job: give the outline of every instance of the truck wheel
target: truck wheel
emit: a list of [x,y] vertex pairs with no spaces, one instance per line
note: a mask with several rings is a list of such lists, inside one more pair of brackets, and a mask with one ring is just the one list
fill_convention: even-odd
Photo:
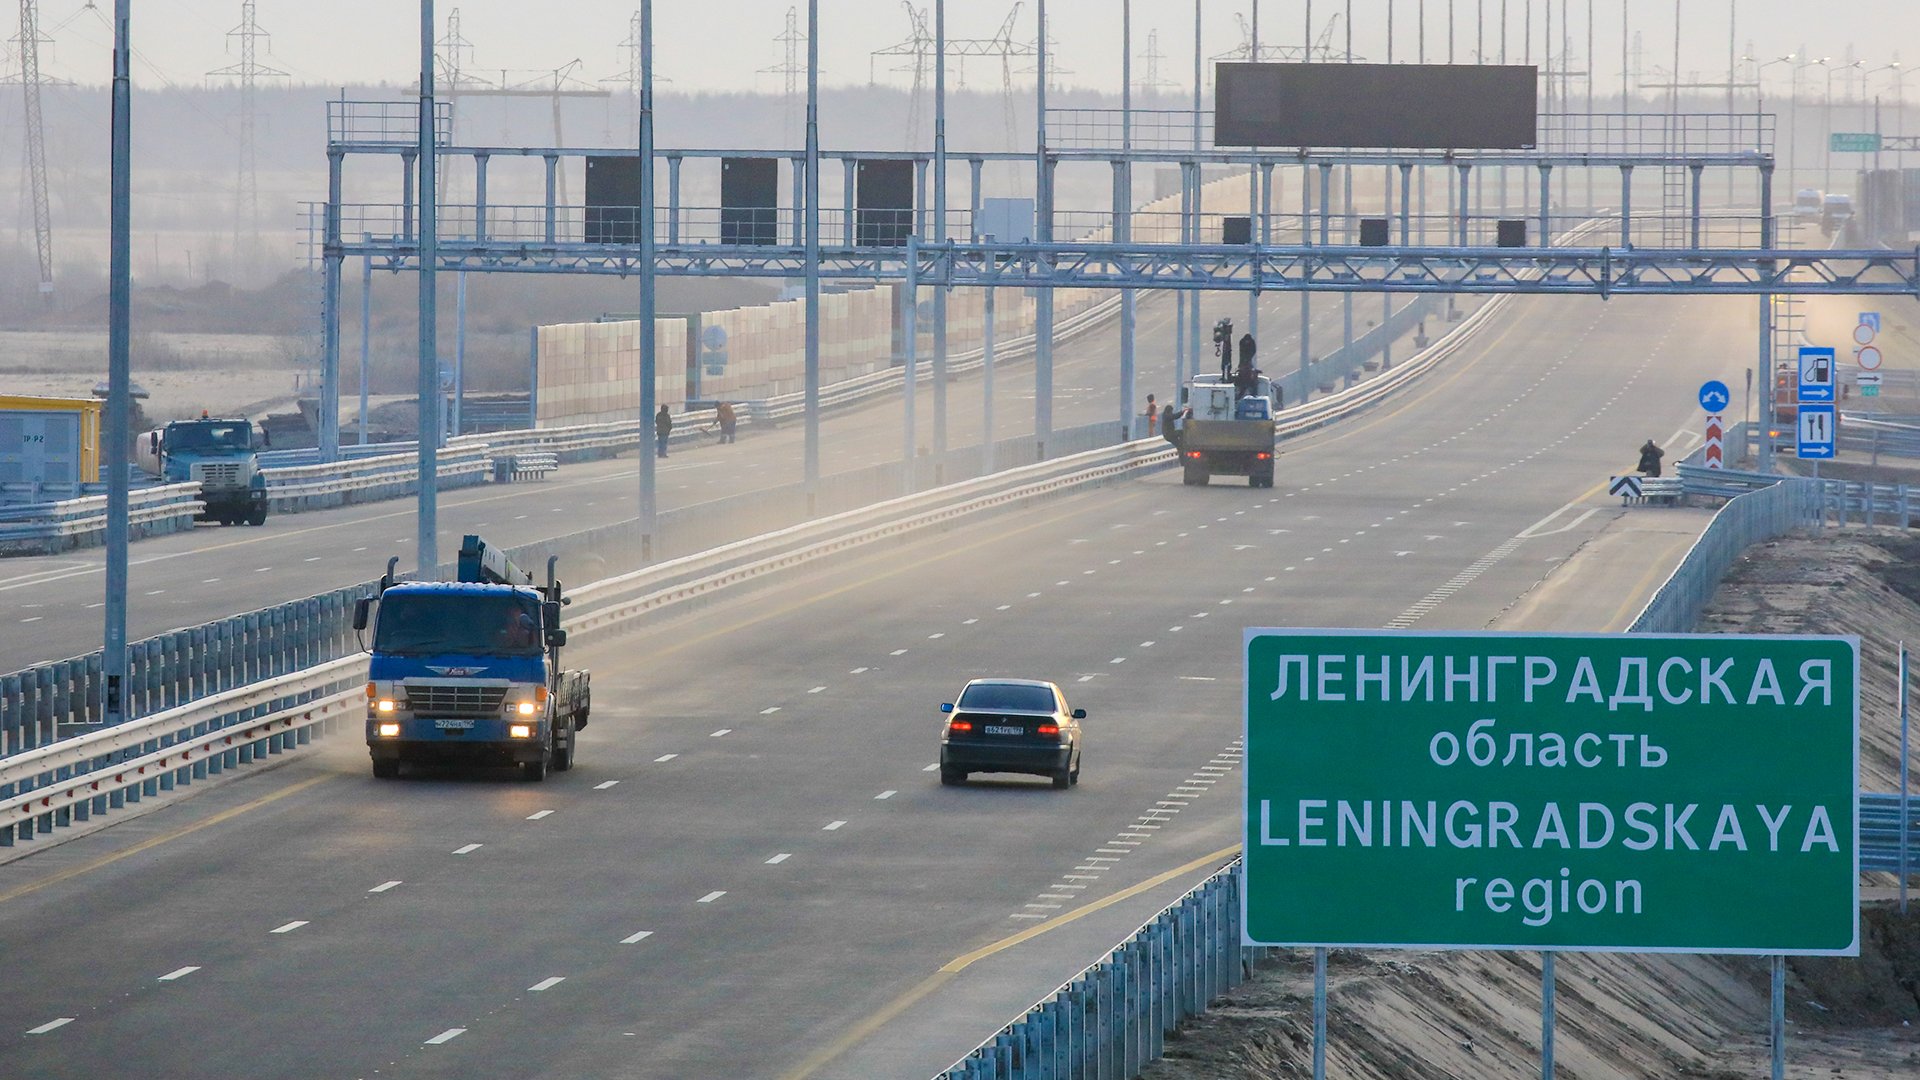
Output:
[[393,779],[398,777],[400,772],[400,762],[396,760],[373,759],[372,764],[372,774],[377,779]]
[[248,525],[253,526],[262,526],[266,520],[267,510],[263,507],[252,510],[246,520]]
[[537,761],[521,763],[522,776],[526,780],[532,782],[541,782],[547,778],[550,766],[551,754],[545,754]]
[[1203,466],[1196,466],[1188,464],[1183,467],[1183,483],[1190,486],[1207,486],[1210,478],[1208,470]]
[[570,742],[565,748],[556,748],[553,753],[553,769],[557,772],[569,771],[573,767],[574,755],[574,745]]

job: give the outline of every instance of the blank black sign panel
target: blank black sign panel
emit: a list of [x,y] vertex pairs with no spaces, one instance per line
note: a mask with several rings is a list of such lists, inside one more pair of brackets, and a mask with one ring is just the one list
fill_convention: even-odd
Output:
[[1538,68],[1528,66],[1242,63],[1217,64],[1215,142],[1218,147],[1295,147],[1417,149],[1530,149],[1536,146]]
[[586,168],[586,202],[583,240],[591,244],[629,244],[637,242],[641,195],[641,176],[640,159],[636,156],[589,156]]
[[860,246],[902,246],[913,231],[916,181],[914,161],[906,159],[892,160],[864,160],[857,163],[856,179],[857,241]]
[[778,159],[769,157],[729,157],[722,160],[721,191],[721,240],[722,244],[771,245],[777,244],[778,222]]

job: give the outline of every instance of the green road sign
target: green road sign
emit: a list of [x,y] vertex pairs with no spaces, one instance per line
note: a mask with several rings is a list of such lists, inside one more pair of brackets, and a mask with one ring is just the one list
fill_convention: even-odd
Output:
[[1878,397],[1880,393],[1880,387],[1877,385],[1866,385],[1861,387],[1863,397]]
[[1250,945],[1858,955],[1857,638],[1709,635],[1540,635],[1249,628],[1246,632],[1245,936]]
[[1835,132],[1830,134],[1830,152],[1856,152],[1875,153],[1881,150],[1881,135],[1874,133],[1855,133]]

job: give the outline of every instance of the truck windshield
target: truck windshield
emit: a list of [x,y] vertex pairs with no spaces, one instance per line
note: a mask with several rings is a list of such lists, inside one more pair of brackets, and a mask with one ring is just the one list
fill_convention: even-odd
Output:
[[176,425],[166,435],[168,453],[244,452],[251,449],[251,426],[244,422],[226,423],[200,423]]
[[998,683],[977,683],[966,688],[958,705],[961,709],[988,710],[1053,711],[1057,706],[1052,692],[1048,687]]
[[469,593],[397,594],[387,596],[381,600],[374,644],[376,653],[428,655],[458,654],[504,656],[538,655],[541,651],[540,610],[537,600],[514,594],[489,595]]

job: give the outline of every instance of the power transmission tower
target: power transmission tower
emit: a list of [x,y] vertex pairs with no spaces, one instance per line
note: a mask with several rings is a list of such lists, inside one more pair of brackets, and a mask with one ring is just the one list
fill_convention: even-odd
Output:
[[[1022,5],[1016,2],[997,33],[992,38],[947,38],[945,45],[945,56],[960,62],[962,72],[966,58],[998,57],[1001,61],[1003,105],[1010,149],[1013,145],[1016,118],[1012,90],[1013,75],[1034,70],[1030,68],[1015,69],[1014,60],[1019,59],[1030,61],[1038,55],[1035,44],[1014,40],[1014,27]],[[908,59],[888,70],[913,76],[907,143],[908,147],[918,146],[927,75],[936,47],[933,36],[929,30],[925,11],[904,3],[910,19],[910,37],[905,41],[870,53],[870,84],[874,81],[876,63],[882,58],[904,57]],[[1049,75],[1071,73],[1051,64]]]
[[928,28],[926,11],[902,0],[910,20],[910,37],[905,41],[870,53],[870,84],[874,81],[872,66],[874,61],[881,57],[908,57],[906,62],[889,70],[901,73],[911,72],[913,80],[910,99],[906,143],[909,148],[918,146],[920,142],[919,132],[924,91],[928,66],[934,49],[934,39]]
[[1148,95],[1155,95],[1165,91],[1179,90],[1178,84],[1160,78],[1160,62],[1167,58],[1160,50],[1158,43],[1158,32],[1155,28],[1149,32],[1144,57],[1144,78],[1135,84],[1138,90]]
[[257,248],[259,229],[259,201],[257,179],[257,84],[261,78],[287,77],[288,73],[259,63],[257,59],[259,43],[269,40],[269,35],[259,27],[256,16],[256,0],[242,0],[240,25],[227,34],[230,45],[237,40],[240,56],[239,63],[209,72],[209,76],[237,78],[241,89],[239,153],[234,232],[235,263],[243,270],[248,257],[243,252]]
[[784,46],[784,59],[780,64],[761,69],[758,73],[783,76],[784,84],[784,116],[783,133],[790,146],[798,140],[797,120],[800,95],[800,80],[807,70],[802,58],[807,39],[805,33],[800,30],[797,7],[789,7],[785,17],[784,31],[773,39],[776,45]]
[[21,0],[21,22],[18,43],[21,65],[21,82],[24,92],[26,153],[40,275],[39,290],[45,303],[51,305],[53,297],[53,252],[41,100],[42,77],[39,65],[39,32],[36,0]]

